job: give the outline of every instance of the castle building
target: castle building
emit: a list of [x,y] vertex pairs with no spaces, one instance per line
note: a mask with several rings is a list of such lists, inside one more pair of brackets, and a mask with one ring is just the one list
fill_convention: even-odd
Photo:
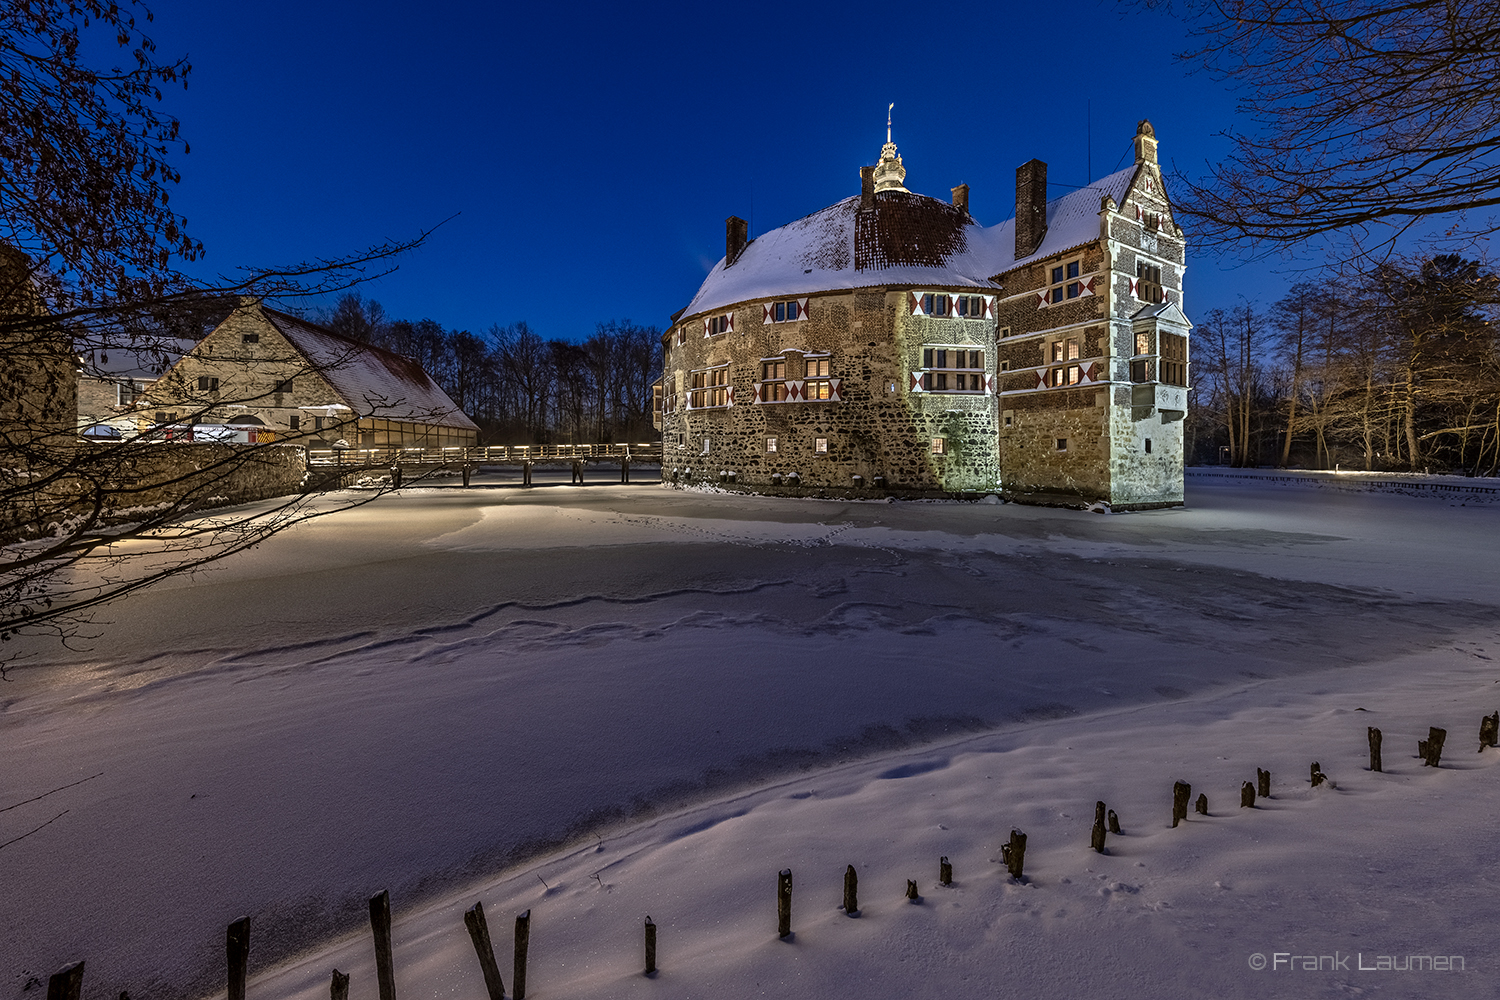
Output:
[[1047,503],[1107,502],[1117,510],[1173,506],[1183,502],[1183,426],[1189,382],[1188,321],[1181,308],[1185,245],[1163,185],[1153,129],[1139,123],[1133,165],[1049,202],[1045,163],[1033,159],[1016,170],[1016,217],[993,227],[980,226],[968,212],[968,185],[958,185],[947,202],[907,190],[906,170],[889,133],[877,165],[861,169],[861,193],[751,240],[743,219],[726,222],[726,253],[664,336],[664,367],[656,410],[664,441],[664,478],[679,484],[732,481],[740,488],[784,492],[852,491],[915,495],[1000,493],[1013,500]]

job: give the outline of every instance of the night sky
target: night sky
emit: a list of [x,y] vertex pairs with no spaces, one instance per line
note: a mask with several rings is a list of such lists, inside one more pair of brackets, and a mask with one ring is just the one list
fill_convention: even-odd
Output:
[[[859,192],[858,168],[877,161],[890,101],[909,189],[945,199],[960,181],[971,185],[971,212],[987,226],[1014,214],[1014,168],[1034,156],[1048,162],[1052,198],[1129,162],[1130,141],[1140,117],[1154,122],[1165,167],[1197,176],[1227,145],[1214,135],[1233,121],[1234,96],[1172,58],[1188,44],[1182,25],[1163,14],[1122,11],[1113,4],[790,3],[655,5],[388,3],[377,0],[261,0],[245,5],[156,0],[151,33],[163,58],[186,53],[194,64],[188,90],[168,91],[164,107],[180,119],[192,154],[176,158],[184,177],[172,201],[208,249],[205,274],[347,253],[385,239],[403,239],[450,219],[394,273],[363,288],[395,318],[424,318],[475,331],[523,319],[546,337],[580,337],[610,318],[664,326],[723,253],[724,219],[732,213],[752,220],[752,237]],[[1247,297],[1265,304],[1281,295],[1288,280],[1263,263],[1244,266],[1193,253],[1184,296],[1191,315]]]

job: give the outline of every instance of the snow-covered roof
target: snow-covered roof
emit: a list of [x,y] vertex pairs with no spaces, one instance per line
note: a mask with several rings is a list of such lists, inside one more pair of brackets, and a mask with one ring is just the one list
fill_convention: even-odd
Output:
[[98,346],[77,346],[82,372],[86,376],[106,380],[122,380],[127,379],[153,381],[176,364],[178,360],[197,346],[197,340],[164,337],[132,345]]
[[978,225],[964,210],[934,198],[902,191],[877,191],[875,212],[861,215],[857,195],[759,236],[748,244],[731,266],[719,260],[681,316],[689,317],[748,301],[866,287],[892,286],[994,287],[993,278],[1018,266],[1080,246],[1100,237],[1100,202],[1106,194],[1121,204],[1138,168],[1136,164],[1046,203],[1046,234],[1037,252],[1019,260],[1014,256],[1014,218],[988,228]]
[[292,316],[262,307],[263,314],[333,387],[356,414],[478,431],[477,427],[416,362],[395,353],[350,339]]

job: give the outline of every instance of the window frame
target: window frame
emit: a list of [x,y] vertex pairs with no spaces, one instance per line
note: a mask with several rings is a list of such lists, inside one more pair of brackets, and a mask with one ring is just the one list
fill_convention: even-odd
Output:
[[[988,379],[984,347],[968,344],[924,345],[922,349],[921,385],[924,392],[975,395],[987,393]],[[962,363],[957,363],[956,354],[963,357]]]
[[[1079,256],[1060,261],[1056,264],[1048,264],[1046,272],[1046,304],[1056,305],[1083,297],[1084,286],[1083,257]],[[1062,276],[1057,276],[1060,271]]]
[[730,365],[727,363],[693,370],[688,373],[687,397],[689,410],[722,409],[731,406],[729,371]]

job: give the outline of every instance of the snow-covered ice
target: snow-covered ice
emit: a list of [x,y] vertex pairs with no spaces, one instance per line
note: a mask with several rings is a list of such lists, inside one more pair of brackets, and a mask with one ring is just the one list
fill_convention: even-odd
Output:
[[[70,959],[87,958],[86,996],[187,997],[222,990],[224,925],[252,916],[252,997],[323,997],[332,967],[354,972],[351,997],[375,996],[364,899],[391,890],[400,994],[480,1000],[485,990],[459,914],[482,898],[508,983],[509,918],[533,909],[530,996],[1184,996],[1490,996],[1496,966],[1495,751],[1475,754],[1479,717],[1500,708],[1496,504],[1480,495],[1410,496],[1355,488],[1192,476],[1188,509],[1116,516],[1006,505],[794,501],[638,487],[420,489],[296,529],[207,573],[120,601],[88,653],[43,648],[0,689],[0,844],[0,894],[0,983],[22,998]],[[1463,955],[1466,972],[1288,971],[1276,955]],[[1209,794],[1211,815],[1168,829],[1171,783],[1178,778]],[[774,875],[795,870],[794,941],[774,937]],[[1095,799],[1118,811],[1126,832],[1101,856],[1087,849]],[[1027,883],[1012,883],[996,860],[1012,825],[1028,833]],[[640,922],[648,912],[661,928],[661,974],[640,977]],[[1412,753],[1430,724],[1450,729],[1443,769],[1420,768]],[[1239,784],[1270,768],[1275,795],[1254,811],[1238,809]],[[844,865],[860,869],[862,915],[837,911]],[[1384,729],[1386,774],[1365,770],[1365,726]],[[956,886],[935,886],[940,854],[954,859]],[[1338,787],[1308,788],[1312,759]],[[902,899],[906,878],[919,881],[921,904]]]

